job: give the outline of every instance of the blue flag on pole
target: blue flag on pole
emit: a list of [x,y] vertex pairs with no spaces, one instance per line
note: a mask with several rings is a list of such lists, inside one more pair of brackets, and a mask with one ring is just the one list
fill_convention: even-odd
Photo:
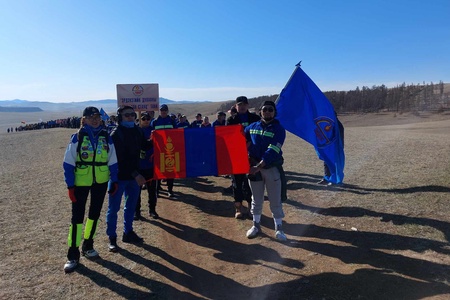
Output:
[[343,137],[340,136],[339,126],[335,111],[332,105],[326,97],[316,85],[300,67],[300,64],[298,64],[287,84],[280,94],[276,104],[277,110],[277,117],[285,129],[303,139],[313,145],[320,159],[324,161],[331,172],[331,176],[326,176],[325,179],[333,183],[338,184],[343,182],[344,176],[345,157],[343,146]]
[[107,121],[109,118],[109,117],[105,111],[104,112],[103,108],[100,109],[101,118],[103,121]]

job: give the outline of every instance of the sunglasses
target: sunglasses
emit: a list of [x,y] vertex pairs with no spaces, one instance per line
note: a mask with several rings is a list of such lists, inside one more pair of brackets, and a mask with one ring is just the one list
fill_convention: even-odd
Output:
[[135,117],[136,115],[134,112],[132,113],[123,113],[122,115],[125,117]]
[[140,119],[143,121],[150,121],[150,118],[145,117]]
[[274,112],[274,109],[271,107],[266,107],[268,108],[265,107],[261,110],[264,112]]

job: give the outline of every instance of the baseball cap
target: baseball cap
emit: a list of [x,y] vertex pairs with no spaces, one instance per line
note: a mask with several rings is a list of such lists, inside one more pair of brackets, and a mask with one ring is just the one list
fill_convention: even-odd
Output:
[[98,114],[96,115],[100,115],[100,114],[99,110],[95,107],[91,106],[89,106],[85,108],[83,112],[83,117],[87,117],[92,116]]
[[198,117],[202,117],[202,114],[201,113],[197,113],[196,117],[197,116]]
[[271,106],[275,108],[276,108],[276,106],[274,102],[272,101],[265,101],[262,105],[261,107],[266,106]]
[[226,113],[222,111],[221,111],[216,114],[219,116],[226,116]]
[[147,112],[142,112],[141,115],[141,119],[145,117],[150,118],[150,114]]
[[248,104],[248,100],[246,96],[240,96],[236,98],[236,101],[237,105],[239,103],[243,103]]
[[160,106],[160,110],[168,110],[168,106],[165,104],[163,104]]

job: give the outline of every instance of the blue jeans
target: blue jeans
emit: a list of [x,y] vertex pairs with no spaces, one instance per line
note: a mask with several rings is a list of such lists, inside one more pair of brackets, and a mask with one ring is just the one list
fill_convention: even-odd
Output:
[[117,214],[120,209],[122,196],[123,194],[125,199],[124,210],[124,233],[127,234],[133,230],[133,220],[138,197],[140,191],[140,187],[135,180],[118,180],[118,189],[114,196],[109,195],[108,202],[108,208],[106,216],[107,228],[106,232],[108,236],[113,238],[117,237],[116,231],[117,227]]

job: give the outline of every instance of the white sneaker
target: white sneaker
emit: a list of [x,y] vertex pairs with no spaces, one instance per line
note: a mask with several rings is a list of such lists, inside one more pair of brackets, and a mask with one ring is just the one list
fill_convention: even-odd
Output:
[[92,249],[90,250],[82,251],[82,255],[87,258],[90,259],[94,259],[99,257],[99,253],[94,249]]
[[260,229],[256,226],[255,225],[253,226],[248,230],[246,234],[247,238],[251,239],[256,237],[260,231]]
[[64,268],[65,273],[68,273],[73,272],[78,265],[78,260],[70,260],[65,263]]
[[279,241],[287,241],[287,237],[286,236],[282,230],[277,230],[275,233],[275,238]]

